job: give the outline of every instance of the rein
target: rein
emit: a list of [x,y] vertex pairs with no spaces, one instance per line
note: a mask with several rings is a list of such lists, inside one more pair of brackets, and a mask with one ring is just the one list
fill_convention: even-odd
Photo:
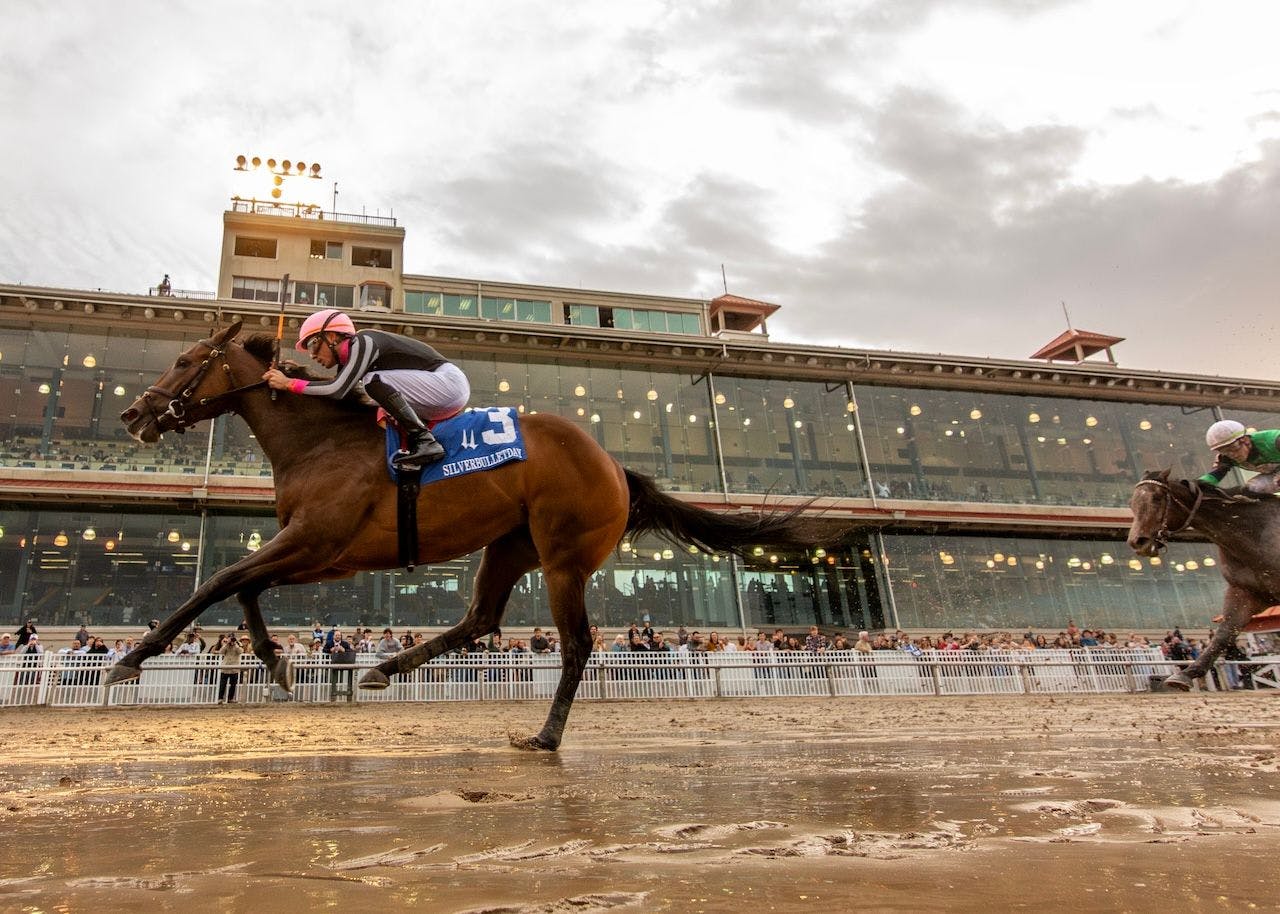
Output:
[[[200,364],[192,378],[188,381],[180,392],[173,392],[155,385],[147,387],[145,393],[168,399],[167,408],[162,412],[157,412],[153,407],[151,411],[158,426],[167,417],[173,421],[172,430],[181,434],[190,426],[184,423],[191,398],[215,360],[225,356],[225,350],[214,347]],[[264,379],[245,386],[237,387],[230,364],[224,358],[222,366],[232,389],[198,400],[195,405],[199,407],[268,385]]]
[[[1204,490],[1200,486],[1196,486],[1196,498],[1189,509],[1176,498],[1172,487],[1167,482],[1157,479],[1145,479],[1138,482],[1135,486],[1150,485],[1156,487],[1164,492],[1165,498],[1160,525],[1159,529],[1153,534],[1152,539],[1162,546],[1167,546],[1170,537],[1189,528],[1204,499]],[[1170,508],[1174,503],[1186,510],[1187,515],[1183,523],[1175,529],[1170,530],[1168,524]]]

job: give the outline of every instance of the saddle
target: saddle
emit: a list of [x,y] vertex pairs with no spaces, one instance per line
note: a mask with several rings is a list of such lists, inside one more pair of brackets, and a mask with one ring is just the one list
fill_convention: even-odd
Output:
[[442,480],[493,469],[509,462],[526,459],[524,445],[517,412],[511,406],[473,409],[427,425],[445,449],[445,458],[418,470],[402,471],[394,467],[393,458],[403,445],[402,432],[389,417],[386,422],[386,459],[389,476],[397,488],[397,528],[398,564],[411,573],[416,566],[418,551],[417,505],[422,486]]

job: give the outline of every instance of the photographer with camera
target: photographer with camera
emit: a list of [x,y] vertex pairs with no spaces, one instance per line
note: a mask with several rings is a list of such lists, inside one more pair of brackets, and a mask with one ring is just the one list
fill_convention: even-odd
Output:
[[223,635],[223,644],[215,651],[221,655],[219,675],[218,703],[234,703],[241,672],[240,664],[242,655],[247,646],[247,638],[243,644],[234,634]]

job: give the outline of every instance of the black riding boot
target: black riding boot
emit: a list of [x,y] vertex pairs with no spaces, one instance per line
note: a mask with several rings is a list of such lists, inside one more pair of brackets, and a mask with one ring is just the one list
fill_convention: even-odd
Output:
[[392,462],[397,469],[409,471],[419,469],[444,457],[446,451],[399,392],[376,376],[364,384],[365,392],[397,422],[408,438],[408,448],[397,453]]

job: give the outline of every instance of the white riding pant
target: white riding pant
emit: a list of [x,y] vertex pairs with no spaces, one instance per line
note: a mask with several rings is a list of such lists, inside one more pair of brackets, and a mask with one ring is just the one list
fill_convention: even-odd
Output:
[[470,386],[465,374],[454,364],[447,362],[434,371],[404,369],[375,371],[366,376],[364,380],[376,375],[384,382],[402,394],[413,409],[424,421],[432,421],[446,418],[462,410],[470,398]]

